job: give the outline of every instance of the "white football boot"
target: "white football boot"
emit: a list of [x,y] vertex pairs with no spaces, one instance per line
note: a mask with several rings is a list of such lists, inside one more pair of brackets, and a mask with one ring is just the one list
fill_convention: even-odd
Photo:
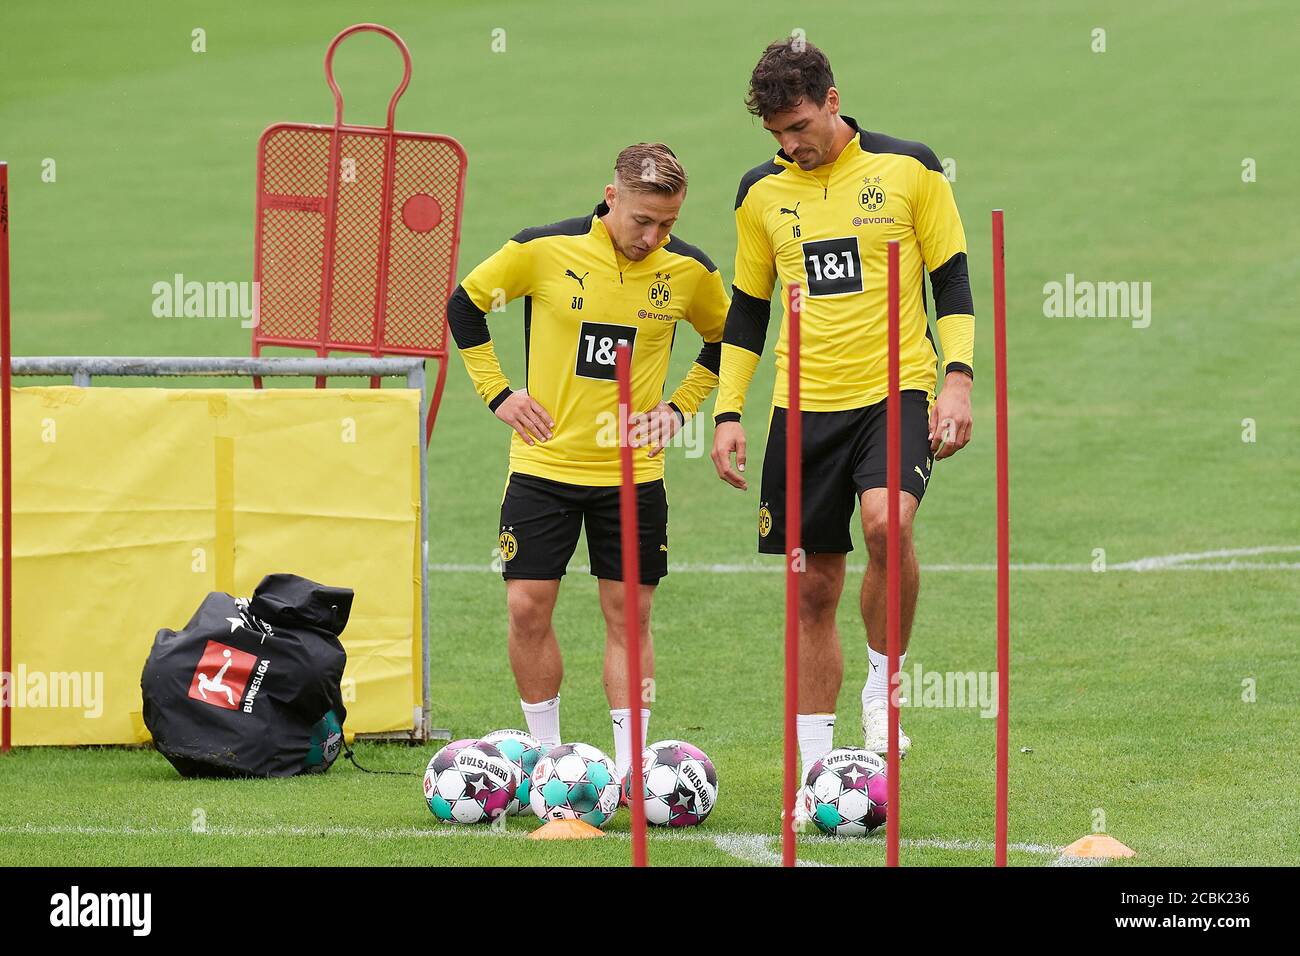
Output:
[[[864,737],[864,749],[878,754],[887,760],[889,742],[888,731],[888,705],[886,699],[873,699],[863,706],[862,721]],[[911,745],[911,740],[904,732],[900,724],[898,733],[899,759],[907,755]]]
[[796,833],[802,833],[817,832],[811,816],[809,808],[812,802],[810,790],[806,782],[806,769],[800,764],[800,771],[796,781],[796,790],[794,802],[793,819]]
[[793,816],[795,833],[800,834],[812,834],[817,832],[817,828],[812,819],[809,808],[811,804],[811,795],[808,786],[802,783],[796,790]]

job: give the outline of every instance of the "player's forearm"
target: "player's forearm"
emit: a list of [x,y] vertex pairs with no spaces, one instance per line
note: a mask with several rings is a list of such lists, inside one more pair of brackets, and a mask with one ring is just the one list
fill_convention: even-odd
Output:
[[688,374],[668,401],[682,416],[683,421],[697,413],[705,401],[717,386],[721,354],[721,342],[708,343],[706,342]]
[[719,374],[719,391],[714,412],[715,423],[740,420],[747,390],[760,356],[741,347],[724,343]]
[[715,422],[739,420],[744,406],[745,395],[764,347],[770,316],[770,301],[757,298],[733,287],[733,298],[729,309],[724,333],[719,370],[719,394],[715,409]]
[[930,273],[935,302],[940,345],[943,352],[945,373],[959,370],[973,377],[974,315],[965,253],[958,253]]
[[938,320],[937,327],[943,356],[945,373],[961,372],[973,377],[973,353],[975,322],[973,315],[949,315]]
[[448,318],[453,336],[476,391],[492,411],[510,394],[509,381],[502,370],[492,343],[486,320],[486,314],[476,306],[462,287],[458,286],[448,304]]

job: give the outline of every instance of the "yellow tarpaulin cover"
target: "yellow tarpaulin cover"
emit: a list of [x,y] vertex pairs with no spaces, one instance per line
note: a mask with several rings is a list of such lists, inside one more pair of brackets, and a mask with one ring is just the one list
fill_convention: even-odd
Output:
[[7,688],[13,702],[13,742],[19,746],[147,742],[141,718],[140,672],[159,628],[182,629],[209,590],[249,597],[265,573],[287,572],[357,592],[343,641],[348,657],[344,686],[348,734],[410,729],[421,702],[421,616],[419,391],[410,389],[175,389],[54,386],[16,389],[13,402],[14,536],[13,670]]

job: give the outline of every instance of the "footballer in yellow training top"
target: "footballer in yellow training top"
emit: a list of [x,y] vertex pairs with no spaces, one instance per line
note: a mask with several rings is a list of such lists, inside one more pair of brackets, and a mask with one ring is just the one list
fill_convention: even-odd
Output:
[[[479,396],[512,429],[509,476],[501,507],[499,546],[507,587],[510,659],[530,732],[546,746],[559,745],[559,694],[563,668],[551,618],[561,580],[585,522],[591,573],[596,576],[606,625],[605,685],[610,706],[620,780],[630,765],[630,703],[626,679],[619,512],[620,467],[615,349],[625,341],[632,352],[632,413],[629,417],[639,515],[643,675],[654,676],[649,618],[655,585],[667,572],[667,507],[660,450],[716,387],[722,337],[729,300],[717,268],[701,250],[670,234],[686,195],[687,175],[670,148],[656,142],[631,145],[617,156],[614,179],[593,213],[521,231],[465,278],[448,303],[452,332]],[[525,388],[512,388],[496,357],[484,316],[522,295],[524,302]],[[681,320],[693,325],[705,343],[687,376],[667,402],[663,398],[671,348]],[[641,707],[642,741],[650,711]]]
[[[743,490],[746,445],[741,421],[746,391],[765,345],[773,283],[801,285],[802,546],[807,556],[801,598],[798,737],[805,771],[830,750],[844,662],[834,621],[844,582],[853,508],[859,500],[869,563],[860,595],[871,669],[862,694],[864,745],[881,754],[887,749],[885,589],[887,333],[887,243],[900,245],[900,336],[902,651],[906,651],[918,588],[918,568],[912,544],[912,520],[930,480],[933,461],[949,456],[969,441],[974,321],[963,230],[949,182],[929,147],[867,130],[842,112],[827,56],[801,37],[769,45],[751,75],[748,106],[782,147],[774,158],[743,175],[736,200],[737,251],[732,303],[725,328],[715,420],[714,463],[722,479]],[[788,295],[781,296],[786,307],[775,351],[777,368],[759,505],[759,551],[784,554]],[[929,274],[945,368],[944,385],[936,400],[937,354],[927,320],[925,275]],[[905,753],[911,742],[900,731],[900,749]]]

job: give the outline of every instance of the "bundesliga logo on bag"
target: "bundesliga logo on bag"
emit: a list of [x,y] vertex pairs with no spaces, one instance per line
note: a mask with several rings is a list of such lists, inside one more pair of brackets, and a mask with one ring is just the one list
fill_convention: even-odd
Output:
[[[190,698],[230,710],[238,710],[253,670],[259,664],[256,656],[215,641],[208,641],[204,652],[196,668],[188,694]],[[269,662],[263,662],[259,675],[264,674]]]

